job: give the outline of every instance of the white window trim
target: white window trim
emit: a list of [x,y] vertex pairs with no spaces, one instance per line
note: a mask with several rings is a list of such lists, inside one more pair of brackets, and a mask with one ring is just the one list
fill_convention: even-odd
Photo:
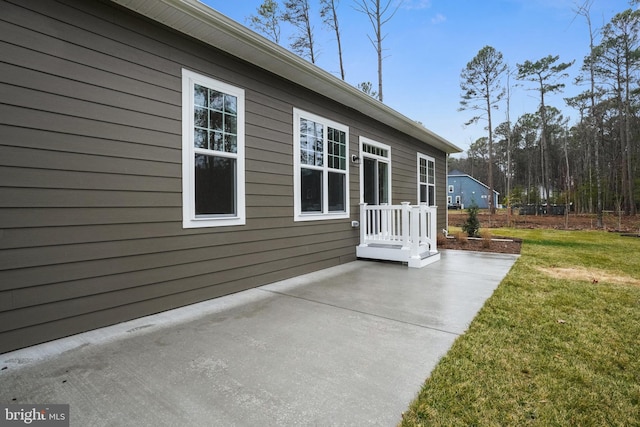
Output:
[[[293,136],[294,194],[294,221],[310,221],[340,219],[350,218],[349,161],[349,127],[317,115],[293,107]],[[300,118],[304,118],[324,125],[325,141],[323,156],[323,189],[328,189],[328,171],[335,170],[328,167],[328,150],[326,149],[327,137],[327,127],[345,132],[346,144],[346,152],[347,156],[346,160],[345,179],[345,211],[333,212],[329,211],[329,192],[323,190],[323,213],[317,213],[302,212],[302,203],[300,198],[301,188],[300,138]]]
[[[416,201],[420,202],[420,188],[421,184],[420,175],[420,159],[424,159],[428,162],[430,161],[434,163],[434,184],[426,184],[434,187],[434,203],[437,199],[437,183],[435,177],[435,158],[418,152],[417,155],[417,196]],[[430,206],[437,206],[437,204],[433,204],[435,205]],[[427,193],[428,195],[428,190]]]
[[[246,221],[245,192],[245,95],[244,90],[182,68],[182,166],[183,228],[192,228],[245,225]],[[194,115],[194,92],[193,87],[196,83],[237,97],[237,153],[233,154],[225,153],[220,153],[221,156],[236,158],[236,216],[228,216],[195,217],[195,181]]]
[[[360,189],[360,203],[364,203],[364,157],[373,158],[388,164],[388,172],[387,183],[389,194],[389,204],[393,204],[392,179],[392,175],[391,146],[362,136],[359,136],[359,147],[360,169],[359,173]],[[363,147],[365,144],[377,147],[386,150],[389,155],[386,157],[364,152]]]

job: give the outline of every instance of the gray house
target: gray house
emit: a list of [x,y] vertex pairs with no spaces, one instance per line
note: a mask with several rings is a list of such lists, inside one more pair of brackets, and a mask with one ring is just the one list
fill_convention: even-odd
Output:
[[[467,174],[454,169],[447,174],[447,205],[450,207],[463,208],[467,208],[474,203],[481,209],[489,209],[489,198],[490,190],[488,186]],[[494,190],[494,194],[493,201],[496,208],[498,207],[498,201],[499,193]]]
[[[418,217],[429,229],[446,227],[446,156],[461,149],[374,99],[195,0],[16,0],[0,2],[0,111],[0,353],[228,294],[354,260],[358,256],[377,257],[367,251],[378,236],[393,237],[394,218]],[[420,238],[405,236],[400,244],[437,253],[431,234],[420,230]],[[400,206],[404,216],[398,216],[382,207]]]

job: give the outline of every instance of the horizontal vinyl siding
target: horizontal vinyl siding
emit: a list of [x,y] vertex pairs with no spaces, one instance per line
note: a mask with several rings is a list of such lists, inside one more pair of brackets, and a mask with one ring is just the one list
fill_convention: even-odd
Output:
[[[416,201],[416,151],[435,156],[438,180],[445,165],[443,153],[430,153],[427,147],[340,105],[105,2],[78,0],[42,1],[0,1],[0,228],[0,353],[14,349],[235,292],[354,260],[358,234],[347,220],[300,223],[293,222],[293,108],[300,108],[350,127],[349,154],[357,154],[359,134],[393,145],[394,198]],[[246,190],[247,222],[245,226],[197,229],[182,229],[181,130],[181,71],[183,67],[246,90]],[[359,167],[350,164],[351,219],[358,219]],[[443,180],[437,197],[445,197]]]
[[[60,336],[62,330],[66,335],[78,333],[97,328],[113,323],[113,319],[131,319],[190,304],[258,286],[265,282],[269,283],[279,280],[283,274],[292,277],[335,265],[334,259],[319,260],[315,259],[313,263],[302,264],[295,267],[284,268],[274,273],[264,273],[237,281],[226,282],[212,288],[200,288],[163,297],[132,304],[121,305],[112,309],[99,311],[40,324],[35,324],[25,328],[12,330],[2,334],[2,339],[15,348],[20,348],[40,342],[44,342]],[[189,279],[180,279],[181,284]],[[207,280],[215,280],[215,277],[211,277]]]
[[[292,109],[299,90],[258,70],[106,4],[76,1],[46,2],[0,2],[0,135],[0,224],[0,352],[40,342],[272,282],[352,260],[357,234],[346,220],[301,224],[293,223]],[[246,159],[247,225],[243,227],[185,230],[181,227],[181,72],[182,66],[242,88],[247,92]],[[336,107],[324,105],[319,110],[332,111]]]
[[[29,326],[35,323],[41,323],[122,305],[123,299],[129,304],[199,288],[210,288],[212,283],[222,283],[254,277],[258,278],[263,274],[276,272],[281,269],[315,262],[316,257],[333,257],[345,255],[345,248],[336,247],[337,242],[313,240],[312,245],[278,248],[279,242],[274,243],[275,247],[264,253],[261,258],[262,262],[256,262],[252,253],[243,253],[236,256],[224,256],[219,250],[216,259],[207,259],[195,251],[194,258],[201,260],[180,265],[173,264],[173,268],[169,269],[163,265],[156,265],[157,272],[150,268],[138,279],[143,280],[148,277],[156,277],[152,283],[136,282],[137,286],[121,281],[105,281],[106,275],[94,279],[100,286],[96,288],[92,286],[93,280],[88,279],[66,286],[54,286],[50,288],[52,295],[41,294],[44,287],[37,292],[32,288],[13,290],[1,296],[12,299],[13,310],[0,312],[0,332]],[[130,257],[131,262],[142,260]],[[163,259],[160,255],[152,259]],[[146,260],[153,257],[145,255]],[[233,247],[231,253],[237,252]]]

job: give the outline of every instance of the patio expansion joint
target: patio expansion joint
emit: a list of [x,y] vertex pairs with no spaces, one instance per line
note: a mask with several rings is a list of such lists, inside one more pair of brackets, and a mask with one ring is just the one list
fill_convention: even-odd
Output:
[[297,299],[342,310],[356,313],[378,318],[394,322],[417,327],[422,329],[426,329],[443,333],[455,336],[459,336],[464,333],[454,332],[425,325],[413,322],[406,321],[364,311],[329,303],[282,292],[261,288],[259,290],[273,294]]

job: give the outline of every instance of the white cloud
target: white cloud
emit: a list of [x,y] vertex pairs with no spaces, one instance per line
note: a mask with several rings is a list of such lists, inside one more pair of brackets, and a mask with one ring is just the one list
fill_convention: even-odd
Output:
[[412,10],[426,9],[431,7],[431,0],[404,0],[401,5],[403,9]]
[[431,22],[434,24],[438,24],[446,21],[446,17],[443,15],[439,13],[437,15],[431,19]]

